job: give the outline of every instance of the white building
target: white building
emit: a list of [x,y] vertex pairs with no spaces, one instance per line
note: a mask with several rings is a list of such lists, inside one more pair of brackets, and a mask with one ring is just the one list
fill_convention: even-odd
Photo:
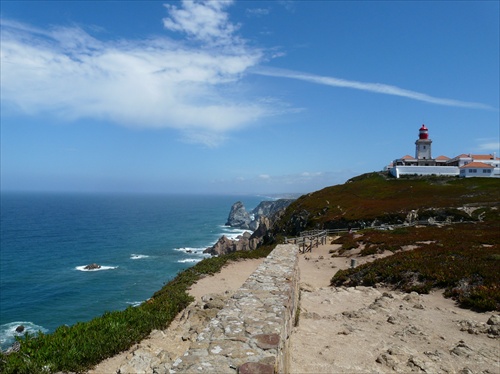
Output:
[[486,163],[474,161],[459,167],[461,177],[492,177],[494,173],[495,168],[491,165]]
[[419,130],[419,137],[416,141],[415,157],[408,155],[402,157],[394,160],[388,167],[390,173],[397,178],[403,175],[435,175],[450,176],[473,177],[500,177],[500,159],[495,154],[491,155],[482,155],[462,154],[453,158],[445,156],[439,156],[433,160],[432,155],[432,141],[429,137],[428,128],[423,124]]

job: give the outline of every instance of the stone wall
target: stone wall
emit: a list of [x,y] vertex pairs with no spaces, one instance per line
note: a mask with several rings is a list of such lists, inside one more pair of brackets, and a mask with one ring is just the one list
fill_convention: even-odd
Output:
[[185,353],[172,364],[171,373],[239,373],[243,374],[258,373],[289,373],[289,340],[298,307],[299,288],[298,247],[292,244],[286,245],[278,245],[235,294],[226,302],[225,306],[200,334]]

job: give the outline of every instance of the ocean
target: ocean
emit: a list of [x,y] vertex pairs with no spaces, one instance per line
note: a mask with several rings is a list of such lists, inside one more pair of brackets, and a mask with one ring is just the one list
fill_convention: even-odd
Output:
[[[0,344],[3,351],[14,342],[16,326],[23,325],[26,331],[49,333],[61,325],[71,325],[80,321],[87,321],[108,311],[122,310],[129,306],[139,305],[178,273],[206,257],[202,251],[216,242],[221,235],[235,237],[244,231],[224,226],[233,203],[240,200],[249,211],[268,198],[256,196],[234,196],[101,194],[1,193],[0,248]],[[85,265],[96,263],[102,267],[96,270],[84,270]]]

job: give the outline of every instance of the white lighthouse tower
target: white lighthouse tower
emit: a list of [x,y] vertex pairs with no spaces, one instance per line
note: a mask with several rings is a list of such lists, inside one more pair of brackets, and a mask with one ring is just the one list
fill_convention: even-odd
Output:
[[419,139],[415,142],[416,146],[416,153],[415,157],[421,165],[421,160],[432,160],[431,152],[431,148],[432,140],[428,136],[428,128],[423,124],[419,130]]

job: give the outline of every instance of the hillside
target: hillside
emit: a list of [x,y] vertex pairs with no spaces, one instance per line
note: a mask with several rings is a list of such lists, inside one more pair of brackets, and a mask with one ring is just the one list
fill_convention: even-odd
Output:
[[487,211],[498,221],[498,208],[500,204],[500,179],[486,178],[417,177],[396,179],[388,177],[386,173],[369,173],[351,179],[344,184],[333,186],[302,196],[290,205],[273,230],[275,235],[294,236],[305,230],[334,228],[361,227],[384,223],[393,224],[402,223],[409,219],[422,220],[432,217],[440,221],[447,219],[454,221],[476,220]]
[[[355,251],[361,256],[393,253],[388,256],[351,269],[338,271],[332,278],[331,286],[374,286],[381,284],[408,292],[428,293],[432,289],[444,289],[446,296],[455,299],[461,306],[479,310],[500,310],[500,179],[475,178],[465,179],[436,177],[397,179],[387,178],[383,173],[370,173],[352,179],[342,185],[334,186],[303,196],[291,204],[274,228],[274,236],[296,236],[303,230],[353,227],[359,230],[351,234],[343,234],[331,243],[342,245],[341,249],[331,256],[346,256]],[[371,227],[387,224],[386,230],[376,230]],[[412,224],[397,228],[390,226],[406,222]],[[429,220],[438,224],[428,225]]]

